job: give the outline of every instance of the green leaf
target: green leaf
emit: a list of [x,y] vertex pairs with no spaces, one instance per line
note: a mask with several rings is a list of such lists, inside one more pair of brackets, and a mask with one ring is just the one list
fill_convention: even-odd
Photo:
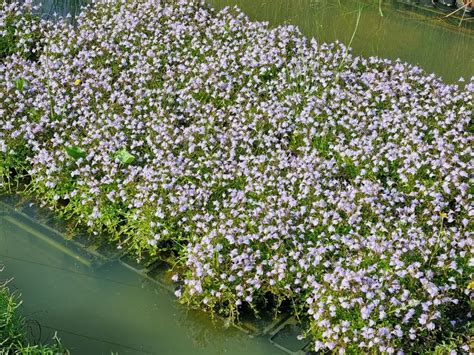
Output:
[[81,158],[85,158],[86,156],[86,152],[82,149],[80,147],[74,146],[70,146],[72,147],[65,147],[67,154],[76,160],[80,159]]
[[22,91],[24,90],[26,82],[26,80],[22,78],[20,78],[15,80],[15,86],[17,90]]
[[41,120],[42,113],[40,110],[33,108],[29,108],[25,110],[26,115],[27,114],[31,121],[38,122]]
[[121,163],[126,164],[130,164],[134,162],[135,160],[135,156],[131,154],[126,150],[124,149],[120,149],[122,150],[117,151],[115,156]]

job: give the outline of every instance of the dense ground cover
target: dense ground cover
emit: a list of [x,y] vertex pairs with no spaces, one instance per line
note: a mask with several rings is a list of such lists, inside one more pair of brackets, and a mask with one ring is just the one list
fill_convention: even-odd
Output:
[[377,58],[354,57],[341,43],[319,44],[302,36],[294,26],[270,28],[265,24],[252,22],[234,8],[216,12],[194,0],[171,4],[157,1],[99,0],[82,12],[75,27],[63,19],[54,24],[28,16],[28,5],[3,4],[0,13],[0,59],[0,165],[3,189],[14,189],[20,182],[28,193],[98,235],[105,234],[122,247],[151,258],[166,255],[175,263],[179,299],[191,305],[235,318],[245,304],[257,309],[266,301],[289,302],[303,321],[317,349],[334,349],[353,353],[406,351],[421,352],[451,341],[448,334],[461,334],[452,346],[468,352],[472,269],[472,144],[473,80],[463,88],[445,83],[414,66]]

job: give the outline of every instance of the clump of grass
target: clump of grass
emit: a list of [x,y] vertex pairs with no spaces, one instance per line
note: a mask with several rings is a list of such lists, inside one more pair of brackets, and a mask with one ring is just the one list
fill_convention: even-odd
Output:
[[14,293],[11,293],[8,287],[8,283],[0,283],[0,354],[22,354],[41,355],[39,354],[49,355],[68,354],[67,350],[62,345],[59,339],[55,335],[54,339],[55,345],[33,345],[28,342],[27,338],[25,322],[23,318],[18,314],[18,309],[21,305],[20,297]]
[[24,340],[24,325],[22,320],[17,313],[17,309],[21,303],[14,295],[10,294],[8,289],[5,285],[1,285],[0,290],[0,348],[3,354],[20,347]]

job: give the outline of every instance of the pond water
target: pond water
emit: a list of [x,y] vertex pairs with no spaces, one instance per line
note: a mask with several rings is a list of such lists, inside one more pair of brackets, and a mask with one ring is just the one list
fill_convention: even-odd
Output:
[[[355,54],[367,56],[380,56],[385,58],[396,59],[419,65],[429,73],[434,73],[440,76],[447,82],[456,82],[460,77],[469,78],[474,75],[474,16],[464,15],[461,10],[446,18],[454,9],[433,6],[431,0],[382,0],[379,7],[379,0],[205,0],[216,8],[236,5],[254,20],[267,21],[272,25],[287,23],[297,25],[306,36],[315,38],[321,42],[330,42],[338,40],[348,44],[353,35],[352,45]],[[47,16],[54,14],[77,13],[85,0],[36,0],[43,4],[43,14]]]
[[284,353],[270,343],[268,337],[250,337],[239,329],[225,328],[221,322],[211,323],[208,315],[200,312],[187,311],[177,303],[171,293],[125,266],[117,260],[100,265],[74,244],[66,241],[43,225],[37,223],[24,214],[13,211],[4,204],[0,204],[0,264],[6,267],[0,275],[1,279],[14,278],[9,286],[21,293],[23,302],[21,313],[28,321],[31,341],[50,341],[56,329],[63,343],[75,354],[108,354],[112,352],[122,354],[204,354],[208,355],[217,354],[267,354],[276,355]]

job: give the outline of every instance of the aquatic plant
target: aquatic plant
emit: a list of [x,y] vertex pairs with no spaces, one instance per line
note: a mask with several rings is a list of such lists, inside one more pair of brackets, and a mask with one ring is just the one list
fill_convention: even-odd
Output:
[[0,6],[0,60],[12,54],[17,53],[26,58],[32,60],[37,60],[41,51],[43,44],[44,35],[47,31],[49,23],[45,21],[41,21],[38,17],[33,15],[34,6],[33,8],[31,1],[23,2],[24,3],[1,1]]
[[166,256],[178,269],[175,279],[181,287],[176,293],[182,302],[237,320],[243,304],[255,308],[268,298],[291,303],[298,316],[307,322],[306,334],[314,339],[315,350],[328,349],[351,353],[413,351],[433,348],[449,332],[464,329],[471,320],[472,240],[472,120],[474,79],[463,88],[445,83],[417,67],[379,58],[356,57],[341,43],[321,44],[306,38],[293,26],[268,27],[265,23],[252,22],[238,10],[228,8],[218,13],[198,1],[100,0],[83,9],[74,26],[66,21],[45,25],[42,53],[35,62],[15,51],[0,64],[0,162],[4,189],[23,184],[27,192],[65,216],[85,225],[96,235],[106,235],[120,246],[150,258]]

